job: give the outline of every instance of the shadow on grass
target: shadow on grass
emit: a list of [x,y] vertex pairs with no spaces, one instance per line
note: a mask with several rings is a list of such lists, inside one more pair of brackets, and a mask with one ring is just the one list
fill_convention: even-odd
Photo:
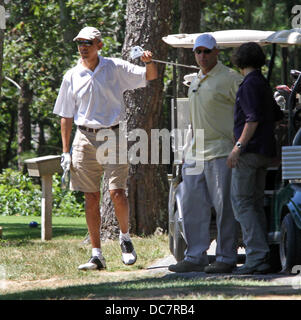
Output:
[[90,299],[88,300],[119,299],[126,299],[130,300],[141,299],[147,300],[166,299],[182,299],[186,296],[198,299],[228,299],[248,299],[248,297],[254,297],[259,296],[262,298],[273,296],[284,296],[297,295],[298,291],[294,290],[291,285],[256,285],[233,282],[220,281],[207,279],[195,279],[189,282],[181,277],[171,277],[167,275],[161,278],[151,278],[127,281],[113,282],[103,282],[96,284],[91,284],[70,286],[53,289],[46,288],[42,289],[30,290],[17,293],[5,294],[0,295],[0,300],[37,300],[52,299],[57,300],[62,299],[67,300]]
[[[3,240],[7,240],[9,241],[14,240],[29,239],[33,240],[34,239],[41,239],[41,226],[34,228],[30,228],[28,224],[24,223],[0,223],[4,231]],[[61,224],[55,224],[52,228],[52,236],[53,238],[65,236],[84,237],[87,232],[87,228],[74,224],[68,224],[68,226]]]

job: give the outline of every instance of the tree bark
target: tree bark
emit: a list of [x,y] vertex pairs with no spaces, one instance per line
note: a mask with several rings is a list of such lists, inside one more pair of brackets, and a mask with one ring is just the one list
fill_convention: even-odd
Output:
[[[166,165],[142,164],[130,165],[128,184],[128,196],[130,208],[130,217],[131,233],[148,235],[154,232],[158,226],[166,230],[168,223],[168,189],[167,170]],[[133,46],[138,45],[145,49],[153,52],[155,58],[162,60],[167,59],[168,48],[161,39],[170,32],[171,6],[171,0],[147,0],[143,1],[129,0],[127,3],[127,13],[126,34],[123,49],[123,59],[129,59],[130,50]],[[127,108],[127,126],[129,132],[135,128],[140,128],[145,130],[150,138],[150,134],[152,128],[161,128],[163,121],[162,113],[163,77],[165,65],[158,63],[158,79],[148,83],[147,87],[125,93],[125,100]],[[112,211],[112,205],[104,202],[102,206],[102,215],[108,217]],[[138,59],[132,63],[140,63]],[[149,140],[149,151],[150,149],[150,139]]]
[[46,148],[46,142],[44,128],[44,123],[43,118],[42,120],[38,122],[39,131],[38,132],[38,143],[37,154],[40,156],[44,155]]
[[67,0],[59,0],[60,12],[60,25],[63,29],[63,37],[65,42],[70,42],[75,37],[77,33],[78,27],[77,23],[73,20],[72,19],[70,15],[70,7],[66,7]]
[[[0,29],[0,104],[1,102],[1,96],[2,80],[2,73],[3,57],[3,51],[4,35],[4,29]],[[4,7],[4,0],[0,0],[0,6]],[[5,17],[0,17],[3,18]]]
[[10,159],[12,159],[12,145],[13,141],[15,138],[16,131],[15,128],[15,122],[17,117],[17,113],[15,109],[16,108],[11,108],[9,112],[10,114],[10,122],[8,125],[8,133],[9,131],[8,139],[6,144],[6,148],[4,160],[2,164],[0,164],[0,170],[3,168],[7,168],[9,164]]
[[[168,190],[167,169],[165,165],[148,164],[148,165],[139,164],[137,165],[131,165],[128,184],[132,231],[138,234],[152,234],[158,226],[166,230],[168,225]],[[153,51],[155,58],[166,60],[168,52],[168,48],[161,39],[169,33],[171,24],[171,1],[163,0],[157,1],[147,0],[142,3],[134,0],[128,0],[127,15],[126,35],[123,48],[123,55],[125,58],[129,56],[129,52],[132,46],[139,45],[146,49]],[[162,113],[163,78],[165,67],[163,64],[158,64],[158,79],[149,83],[146,88],[140,89],[133,92],[128,92],[125,99],[127,108],[128,131],[137,128],[141,128],[145,130],[150,138],[151,134],[151,129],[156,128],[161,128],[163,121]],[[150,140],[149,138],[149,151],[150,149]]]
[[[179,7],[181,15],[180,22],[179,33],[188,34],[201,32],[200,28],[201,14],[201,7],[203,6],[203,2],[199,0],[179,0]],[[187,97],[188,88],[183,84],[184,79],[184,75],[197,72],[197,70],[189,68],[182,68],[178,68],[178,97]],[[179,63],[187,65],[196,65],[194,55],[191,49],[179,48],[178,51],[178,59]]]
[[105,177],[103,181],[102,196],[101,217],[101,227],[100,232],[101,236],[101,240],[112,239],[116,239],[119,235],[119,225],[115,215],[115,211],[110,196],[108,180]]
[[21,89],[20,96],[18,103],[18,148],[17,152],[18,156],[18,164],[19,170],[23,170],[24,166],[22,159],[22,154],[27,151],[31,151],[31,119],[29,109],[30,105],[32,101],[33,93],[29,86],[23,78],[20,82]]

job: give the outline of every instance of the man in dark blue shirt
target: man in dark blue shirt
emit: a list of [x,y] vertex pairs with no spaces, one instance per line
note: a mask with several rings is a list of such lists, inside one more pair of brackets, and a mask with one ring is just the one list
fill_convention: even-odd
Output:
[[260,69],[265,63],[265,56],[261,48],[258,44],[250,42],[239,47],[233,57],[233,62],[238,66],[245,77],[237,93],[235,108],[234,125],[235,146],[228,157],[227,164],[232,170],[231,198],[236,220],[241,224],[243,239],[246,249],[246,261],[244,265],[232,272],[238,274],[267,273],[270,267],[267,261],[269,250],[264,209],[263,205],[266,171],[276,155],[276,144],[274,133],[275,122],[284,116],[273,98],[272,91],[267,81],[262,74]]

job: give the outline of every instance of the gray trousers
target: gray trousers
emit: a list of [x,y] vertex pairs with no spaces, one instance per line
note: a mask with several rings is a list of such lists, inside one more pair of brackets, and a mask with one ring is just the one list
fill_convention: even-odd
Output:
[[185,260],[198,264],[208,264],[207,251],[210,245],[210,232],[211,208],[214,207],[216,212],[217,237],[216,260],[232,265],[236,265],[237,255],[237,230],[238,225],[234,217],[230,197],[231,171],[226,164],[226,158],[224,157],[204,162],[204,169],[201,173],[193,175],[189,175],[187,170],[195,165],[184,163],[182,171],[183,178],[182,195],[184,232],[187,243],[187,249],[185,252]]
[[232,181],[231,196],[235,217],[241,226],[243,237],[243,241],[246,247],[246,264],[251,267],[260,263],[266,258],[269,252],[269,247],[267,241],[267,230],[265,213],[264,208],[264,194],[266,173],[266,169],[271,162],[271,158],[266,157],[262,155],[253,153],[243,153],[239,158],[237,167],[232,170]]

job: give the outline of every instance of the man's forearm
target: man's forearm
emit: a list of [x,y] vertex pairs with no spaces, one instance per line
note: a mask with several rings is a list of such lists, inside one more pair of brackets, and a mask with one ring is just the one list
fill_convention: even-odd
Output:
[[[244,126],[243,132],[238,140],[241,144],[244,148],[253,136],[255,132],[258,125],[258,122],[246,122]],[[241,152],[241,148],[236,145],[235,145],[232,150],[227,159],[227,164],[229,168],[235,168],[237,165],[239,157]]]
[[70,150],[70,140],[72,129],[73,122],[73,118],[61,118],[61,132],[62,142],[63,152],[69,152]]
[[140,57],[141,61],[145,63],[146,65],[146,80],[148,81],[157,79],[158,75],[157,66],[152,60],[152,52],[151,52],[147,50],[145,51],[144,51],[142,56]]
[[146,64],[146,80],[150,81],[151,80],[157,79],[158,75],[157,67],[156,63],[152,62],[148,64]]
[[239,139],[243,146],[246,146],[249,141],[253,136],[255,132],[258,125],[258,122],[246,122],[242,133]]

